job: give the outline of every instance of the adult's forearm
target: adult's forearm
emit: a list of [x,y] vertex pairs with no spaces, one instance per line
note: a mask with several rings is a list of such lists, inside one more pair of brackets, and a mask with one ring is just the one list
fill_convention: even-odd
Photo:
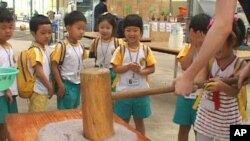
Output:
[[226,40],[232,29],[232,26],[235,9],[237,1],[235,0],[217,0],[216,3],[216,13],[214,21],[214,23],[210,29],[207,34],[200,50],[197,57],[192,64],[183,74],[191,79],[195,79],[194,78],[196,75],[201,69],[201,68],[205,66],[209,60],[223,45]]
[[[222,47],[226,39],[230,32],[227,31],[221,28],[224,28],[220,25],[214,25],[211,29],[210,33],[209,31],[200,50],[196,58],[191,65],[184,73],[184,74],[193,79],[200,70],[208,63],[210,58]],[[214,38],[215,36],[216,38],[216,39]],[[217,36],[219,37],[216,37]]]

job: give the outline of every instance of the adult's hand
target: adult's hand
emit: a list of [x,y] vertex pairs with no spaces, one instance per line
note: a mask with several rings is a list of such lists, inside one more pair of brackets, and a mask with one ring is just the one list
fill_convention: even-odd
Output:
[[173,84],[175,88],[175,94],[177,95],[181,95],[185,96],[189,94],[193,91],[194,88],[193,81],[192,79],[188,79],[190,78],[184,75],[186,74],[183,74],[175,80]]

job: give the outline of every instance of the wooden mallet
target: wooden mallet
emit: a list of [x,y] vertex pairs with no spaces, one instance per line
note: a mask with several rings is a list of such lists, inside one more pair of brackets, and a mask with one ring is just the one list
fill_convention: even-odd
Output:
[[[88,139],[95,141],[101,141],[108,138],[114,134],[113,119],[113,113],[112,100],[136,97],[150,95],[155,95],[167,93],[174,92],[174,86],[168,86],[160,88],[150,88],[139,90],[127,91],[117,92],[113,94],[111,92],[111,83],[109,71],[108,69],[90,68],[92,69],[85,69],[81,74],[81,85],[82,83],[81,90],[83,95],[82,98],[82,107],[84,127],[84,136]],[[237,84],[238,80],[236,77],[232,79],[222,80],[228,84]],[[197,84],[199,89],[204,86],[204,82],[200,84]]]

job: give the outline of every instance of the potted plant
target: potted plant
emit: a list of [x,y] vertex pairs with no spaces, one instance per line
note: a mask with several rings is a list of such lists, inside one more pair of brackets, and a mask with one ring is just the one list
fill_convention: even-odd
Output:
[[162,10],[161,15],[163,19],[163,21],[167,21],[168,12],[167,11],[163,11]]
[[128,15],[132,13],[132,6],[130,5],[126,5],[125,8],[125,14]]
[[155,21],[156,8],[154,7],[150,7],[149,10],[149,16],[153,22],[154,21]]

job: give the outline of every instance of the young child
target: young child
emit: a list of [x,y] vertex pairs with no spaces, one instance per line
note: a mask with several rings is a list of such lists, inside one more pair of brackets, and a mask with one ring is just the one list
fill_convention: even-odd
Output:
[[32,95],[30,99],[29,112],[41,112],[46,110],[47,102],[47,100],[51,98],[52,97],[54,92],[53,87],[51,81],[52,81],[51,76],[51,69],[50,58],[45,46],[49,43],[52,34],[51,23],[49,19],[46,16],[42,15],[39,15],[32,17],[29,24],[30,24],[30,29],[31,33],[34,38],[34,42],[32,44],[30,49],[29,50],[28,60],[29,64],[29,70],[31,73],[36,75],[36,80],[34,84],[33,94]]
[[52,54],[52,70],[54,78],[58,87],[57,96],[57,108],[61,110],[66,109],[70,109],[77,108],[80,103],[80,73],[82,66],[82,60],[87,56],[79,40],[83,37],[86,28],[87,22],[85,16],[79,11],[73,11],[64,17],[64,22],[68,33],[68,37],[62,42],[57,44],[55,50]]
[[[13,51],[11,46],[7,41],[12,37],[15,26],[13,15],[5,8],[0,8],[0,67],[16,67],[15,64]],[[16,100],[16,96],[18,95],[16,81],[15,81],[12,86],[8,89],[4,91],[0,91],[0,141],[5,141],[6,139],[6,134],[4,128],[4,124],[5,120],[4,117],[9,113],[16,113],[18,112]]]
[[[111,84],[113,82],[116,77],[116,74],[112,68],[112,66],[110,63],[112,56],[116,48],[122,44],[123,42],[123,40],[116,38],[114,38],[116,31],[116,21],[115,16],[110,13],[108,13],[106,12],[99,17],[98,24],[100,36],[100,38],[95,39],[92,43],[90,47],[90,51],[89,58],[95,58],[95,66],[98,67],[110,69],[111,80]],[[113,90],[114,92],[114,87]]]
[[[205,35],[208,31],[208,27],[211,17],[205,14],[200,14],[193,17],[192,18],[189,25],[189,36],[191,44],[191,46],[188,46],[181,51],[177,57],[177,58],[180,63],[183,70],[186,70],[191,64],[195,58],[198,53],[201,46],[203,42]],[[196,111],[192,108],[196,98],[199,92],[199,90],[196,91],[196,92],[184,97],[185,96],[178,96],[177,98],[176,105],[175,114],[173,119],[174,123],[179,124],[178,141],[188,141],[188,135],[192,125],[194,125],[196,115]],[[204,67],[198,74],[195,79],[195,82],[202,82],[206,80],[207,80],[207,67]]]
[[[138,89],[149,88],[149,85],[147,81],[147,76],[155,71],[155,65],[156,61],[149,47],[144,45],[140,43],[140,39],[143,33],[143,23],[142,19],[139,15],[133,14],[127,16],[124,20],[124,29],[125,35],[127,42],[124,46],[119,47],[115,52],[111,61],[112,64],[115,71],[119,76],[118,83],[116,87],[116,91],[122,91]],[[151,115],[151,111],[150,100],[149,96],[142,97],[128,99],[115,101],[114,110],[115,113],[127,122],[129,123],[131,116],[133,116],[136,128],[139,131],[143,134],[145,134],[145,130],[144,123],[143,119],[148,117]]]
[[239,95],[239,90],[236,84],[232,86],[225,83],[220,80],[232,77],[238,71],[246,65],[246,63],[240,59],[234,54],[233,49],[237,48],[243,42],[245,33],[245,27],[243,21],[235,16],[233,25],[233,29],[227,40],[219,51],[215,55],[214,60],[209,70],[211,81],[205,87],[205,92],[197,98],[200,102],[199,108],[197,112],[197,116],[194,127],[197,132],[197,141],[229,141],[230,133],[229,129],[230,125],[242,124],[242,118],[240,112],[238,100],[237,96]]

